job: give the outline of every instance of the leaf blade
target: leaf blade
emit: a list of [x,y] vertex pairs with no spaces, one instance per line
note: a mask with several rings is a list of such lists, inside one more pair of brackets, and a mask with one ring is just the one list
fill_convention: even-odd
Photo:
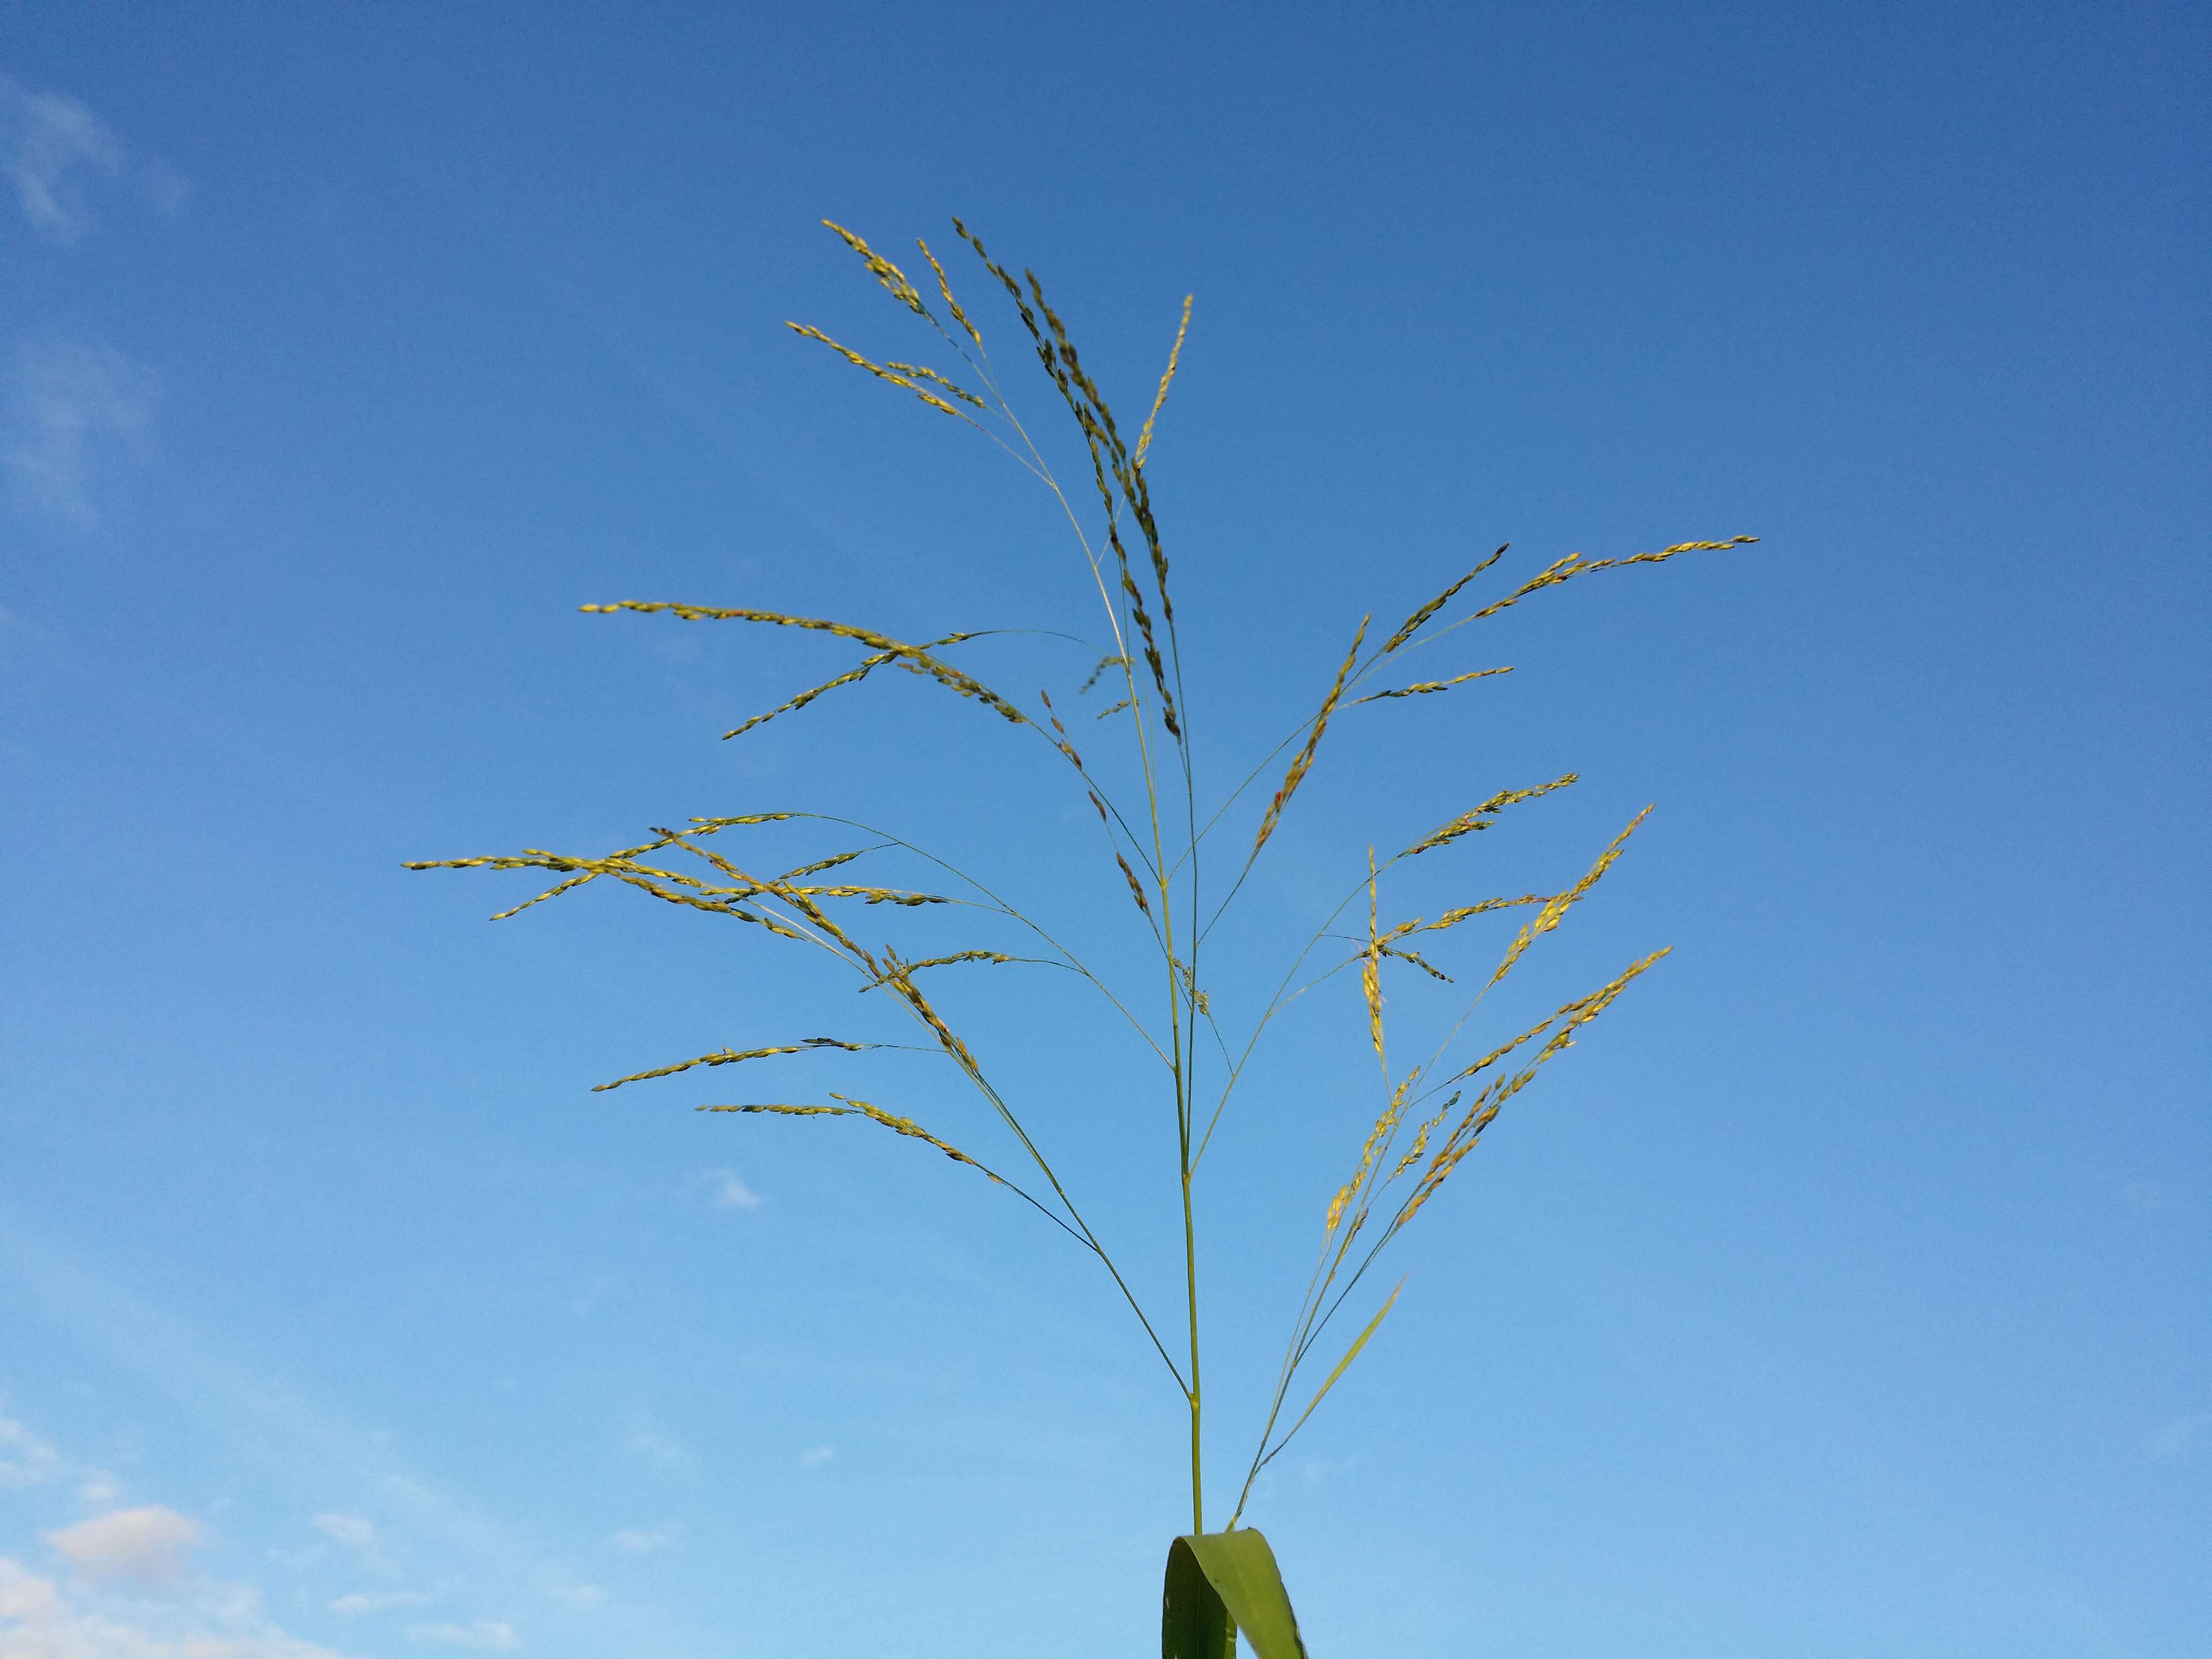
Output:
[[1237,1636],[1240,1630],[1259,1659],[1309,1659],[1273,1553],[1261,1533],[1244,1528],[1224,1533],[1178,1536],[1170,1546],[1164,1596],[1163,1659],[1233,1659]]

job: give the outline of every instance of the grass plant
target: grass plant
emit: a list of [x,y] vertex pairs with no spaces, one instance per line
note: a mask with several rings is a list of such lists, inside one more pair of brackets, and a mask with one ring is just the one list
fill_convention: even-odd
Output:
[[[1370,1273],[1455,1172],[1506,1105],[1667,952],[1656,951],[1467,1060],[1483,1000],[1606,875],[1650,809],[1636,816],[1582,873],[1556,890],[1487,897],[1433,915],[1385,917],[1385,889],[1410,860],[1443,854],[1528,804],[1576,783],[1575,774],[1503,789],[1353,874],[1241,1029],[1215,1012],[1209,946],[1340,724],[1471,686],[1509,668],[1415,665],[1460,631],[1583,576],[1749,544],[1741,535],[1603,558],[1569,553],[1477,603],[1468,591],[1505,557],[1500,546],[1374,643],[1364,617],[1304,720],[1224,787],[1200,775],[1164,540],[1146,470],[1190,327],[1188,298],[1146,417],[1129,440],[1034,272],[1012,273],[957,218],[952,228],[1018,322],[1017,346],[1037,362],[1080,436],[1086,466],[1063,478],[1015,410],[979,324],[934,251],[917,242],[931,294],[853,231],[829,225],[927,338],[938,365],[870,356],[805,324],[791,329],[994,444],[1055,500],[1094,587],[1104,634],[1080,696],[1106,688],[1103,733],[1127,752],[1112,769],[1087,762],[1052,698],[1005,696],[964,665],[975,632],[909,642],[867,626],[762,609],[623,599],[582,610],[807,630],[845,642],[857,661],[725,734],[733,739],[892,669],[904,672],[1004,722],[1016,740],[1047,744],[1096,821],[1092,855],[1113,859],[1126,891],[1126,920],[1150,945],[1149,983],[1127,984],[1094,969],[1020,906],[897,831],[796,809],[697,818],[596,857],[543,851],[411,863],[408,867],[537,871],[551,883],[500,920],[600,880],[758,930],[765,944],[822,953],[904,1012],[913,1040],[904,1043],[817,1037],[699,1054],[598,1085],[603,1090],[736,1066],[766,1072],[792,1056],[902,1048],[951,1065],[1006,1132],[996,1168],[899,1112],[849,1092],[702,1103],[701,1112],[860,1121],[924,1144],[1008,1192],[1095,1260],[1188,1408],[1190,1531],[1171,1543],[1164,1592],[1164,1659],[1233,1656],[1240,1628],[1261,1659],[1295,1659],[1305,1650],[1266,1539],[1241,1522],[1260,1475],[1298,1434],[1391,1312],[1404,1281],[1376,1299]],[[1209,1532],[1199,1238],[1201,1165],[1262,1039],[1287,1011],[1316,992],[1358,998],[1373,1053],[1373,1117],[1340,1187],[1316,1209],[1318,1247],[1270,1392],[1253,1417],[1250,1458],[1231,1474],[1225,1523]],[[1078,1200],[1083,1182],[1053,1160],[1051,1127],[1000,1084],[934,987],[948,971],[1038,963],[1074,974],[1141,1043],[1176,1145],[1182,1278],[1181,1308],[1148,1306]],[[1401,972],[1457,984],[1443,966],[1492,913],[1519,923],[1451,1021],[1408,1059],[1387,1040],[1384,979]],[[908,955],[861,921],[876,906],[991,920],[988,941]],[[834,845],[810,861],[772,875],[746,850],[748,832],[773,823],[815,827]],[[860,872],[887,852],[918,856],[945,891],[866,881]],[[1009,925],[1027,938],[1021,952],[997,949]]]

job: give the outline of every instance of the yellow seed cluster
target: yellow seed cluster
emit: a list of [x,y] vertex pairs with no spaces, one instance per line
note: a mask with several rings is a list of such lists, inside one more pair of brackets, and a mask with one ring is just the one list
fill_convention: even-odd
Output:
[[1306,742],[1267,806],[1253,846],[1254,857],[1271,837],[1285,808],[1306,775],[1357,659],[1369,619],[1363,617],[1349,652],[1311,725]]

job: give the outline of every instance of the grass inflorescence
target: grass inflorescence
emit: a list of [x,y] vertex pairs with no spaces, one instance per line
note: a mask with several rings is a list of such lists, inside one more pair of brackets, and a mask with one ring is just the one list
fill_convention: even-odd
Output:
[[[1200,779],[1164,542],[1146,468],[1192,322],[1188,297],[1148,413],[1131,445],[1038,277],[1000,264],[957,218],[953,229],[1014,311],[1021,333],[1080,437],[1085,465],[1073,483],[1058,475],[1008,397],[980,326],[937,254],[921,243],[935,300],[855,232],[830,225],[899,307],[930,326],[943,366],[870,356],[809,325],[789,325],[845,362],[985,434],[1055,499],[1087,569],[1108,638],[1079,696],[1109,683],[1099,740],[1126,745],[1134,790],[1116,789],[1085,760],[1047,694],[1031,706],[986,684],[951,655],[985,634],[954,632],[915,645],[866,626],[768,610],[622,599],[582,610],[809,630],[860,648],[858,662],[730,730],[732,739],[896,666],[1051,746],[1090,806],[1158,964],[1150,989],[1110,982],[1021,908],[939,858],[946,892],[816,878],[883,849],[921,850],[893,833],[796,810],[699,819],[599,857],[543,852],[420,862],[408,867],[538,871],[556,879],[501,918],[599,880],[612,881],[669,904],[744,922],[780,944],[823,953],[904,1012],[912,1042],[816,1037],[684,1058],[597,1085],[604,1090],[735,1065],[835,1064],[849,1053],[900,1048],[951,1066],[1010,1136],[1021,1185],[902,1115],[836,1090],[823,1101],[702,1104],[701,1111],[793,1117],[859,1117],[915,1140],[1010,1188],[1097,1259],[1188,1408],[1192,1534],[1206,1533],[1198,1206],[1200,1164],[1261,1039],[1287,1010],[1354,968],[1374,1066],[1374,1109],[1348,1176],[1317,1210],[1320,1244],[1229,1520],[1234,1528],[1261,1472],[1300,1431],[1397,1303],[1401,1279],[1339,1350],[1322,1345],[1376,1261],[1451,1177],[1507,1103],[1666,953],[1655,951],[1465,1065],[1454,1060],[1485,999],[1603,878],[1646,814],[1639,812],[1578,879],[1555,892],[1494,897],[1385,922],[1386,896],[1397,867],[1492,828],[1505,812],[1576,784],[1576,775],[1508,787],[1358,873],[1237,1033],[1223,1030],[1207,981],[1207,941],[1263,855],[1342,720],[1511,672],[1493,663],[1377,688],[1374,681],[1398,659],[1581,576],[1750,544],[1741,535],[1603,558],[1570,553],[1478,605],[1461,596],[1506,556],[1503,544],[1414,611],[1377,647],[1362,617],[1308,717],[1225,789]],[[1078,976],[1155,1056],[1175,1137],[1185,1293],[1174,1321],[1139,1298],[1048,1152],[1048,1127],[1002,1090],[982,1058],[921,982],[925,971],[1007,965],[1045,966]],[[1532,910],[1438,1042],[1401,1060],[1389,1042],[1385,975],[1401,968],[1451,985],[1458,976],[1428,958],[1465,924],[1493,912]],[[864,939],[854,906],[980,914],[1028,933],[1030,955],[974,945],[916,957]],[[872,839],[776,875],[753,873],[738,839],[757,825],[810,823],[839,836],[855,830]],[[1257,811],[1244,850],[1212,860],[1224,830]],[[1293,1416],[1309,1364],[1334,1362]],[[1365,912],[1357,933],[1337,931],[1353,906]]]

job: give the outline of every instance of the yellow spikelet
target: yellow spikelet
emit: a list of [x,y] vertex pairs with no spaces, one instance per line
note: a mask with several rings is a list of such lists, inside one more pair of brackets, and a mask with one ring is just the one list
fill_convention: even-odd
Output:
[[1340,1222],[1346,1207],[1352,1194],[1353,1187],[1350,1182],[1338,1191],[1328,1209],[1325,1223],[1325,1232],[1333,1234]]
[[773,1103],[702,1104],[694,1109],[706,1113],[774,1115],[800,1117],[857,1115],[865,1117],[902,1136],[921,1139],[954,1161],[972,1167],[997,1184],[1012,1186],[996,1172],[908,1118],[884,1110],[866,1101],[832,1092],[831,1098],[842,1103],[833,1106]]
[[1370,889],[1369,945],[1363,957],[1362,976],[1371,1043],[1387,1079],[1388,1071],[1382,1016],[1382,1002],[1380,978],[1382,945],[1377,931],[1377,892],[1374,851],[1370,848]]
[[1500,909],[1549,902],[1553,895],[1528,894],[1512,898],[1495,897],[1445,912],[1434,921],[1422,924],[1416,931],[1443,931],[1476,915]]
[[1430,1134],[1436,1120],[1431,1119],[1421,1125],[1411,1146],[1394,1167],[1390,1179],[1395,1181],[1424,1156]]
[[1472,614],[1467,620],[1480,620],[1496,614],[1537,592],[1560,584],[1577,576],[1604,569],[1665,562],[1684,553],[1705,550],[1723,550],[1757,543],[1757,537],[1739,535],[1723,541],[1692,541],[1672,545],[1658,551],[1640,553],[1626,556],[1590,560],[1579,554],[1571,554],[1554,562],[1509,595]]
[[1669,952],[1664,947],[1637,961],[1599,990],[1579,998],[1457,1074],[1453,1081],[1475,1074],[1538,1036],[1552,1033],[1548,1041],[1521,1070],[1487,1085],[1475,1098],[1436,1153],[1389,1229],[1392,1236],[1407,1224],[1471,1151],[1506,1102],[1528,1085],[1544,1063],[1571,1045],[1573,1031],[1604,1013],[1630,984]]
[[1507,974],[1539,935],[1555,930],[1569,908],[1586,895],[1617,859],[1626,842],[1655,808],[1647,805],[1613,841],[1575,886],[1549,899],[1535,918],[1521,928],[1489,982],[1495,984]]
[[1255,857],[1273,832],[1285,805],[1305,776],[1358,654],[1369,619],[1363,617],[1351,647],[1313,723],[1305,744],[1267,806],[1250,856]]
[[1407,848],[1401,856],[1412,857],[1455,841],[1466,835],[1487,829],[1504,808],[1522,801],[1540,797],[1578,781],[1578,774],[1570,773],[1549,782],[1525,789],[1503,791]]
[[1177,371],[1180,350],[1187,334],[1194,295],[1186,295],[1177,333],[1151,411],[1143,425],[1133,453],[1133,467],[1141,470],[1144,465],[1158,417],[1163,408]]
[[979,349],[983,345],[980,333],[952,293],[945,270],[924,240],[917,237],[917,244],[938,279],[942,295],[952,316]]
[[916,289],[899,268],[873,251],[862,237],[825,218],[821,222],[841,237],[864,261],[886,290],[916,313],[926,318],[929,315]]
[[1409,617],[1385,643],[1381,654],[1386,656],[1393,653],[1404,644],[1472,580],[1497,563],[1507,549],[1508,544],[1500,545],[1492,554]]
[[879,364],[830,337],[817,328],[787,321],[786,326],[804,337],[823,343],[853,363],[880,379],[913,392],[921,400],[960,419],[973,420],[940,397],[917,384],[914,375],[918,374],[943,384],[961,398],[980,408],[984,407],[981,400],[932,370],[918,369],[908,364]]
[[697,1066],[718,1066],[750,1060],[824,1049],[860,1052],[883,1046],[872,1043],[858,1043],[833,1039],[811,1038],[799,1044],[762,1048],[744,1051],[724,1049],[674,1064],[623,1077],[592,1087],[594,1092],[609,1091],[629,1083],[671,1076]]
[[896,659],[963,696],[976,699],[1012,724],[1032,725],[1027,715],[973,677],[934,657],[927,649],[896,640],[872,629],[833,621],[748,608],[699,606],[678,603],[625,601],[580,605],[581,613],[610,614],[623,611],[647,614],[667,613],[684,621],[744,621],[823,632],[857,641]]
[[1401,688],[1376,693],[1353,700],[1352,707],[1370,702],[1433,694],[1468,682],[1515,672],[1508,665],[1464,673],[1443,681],[1420,683]]

